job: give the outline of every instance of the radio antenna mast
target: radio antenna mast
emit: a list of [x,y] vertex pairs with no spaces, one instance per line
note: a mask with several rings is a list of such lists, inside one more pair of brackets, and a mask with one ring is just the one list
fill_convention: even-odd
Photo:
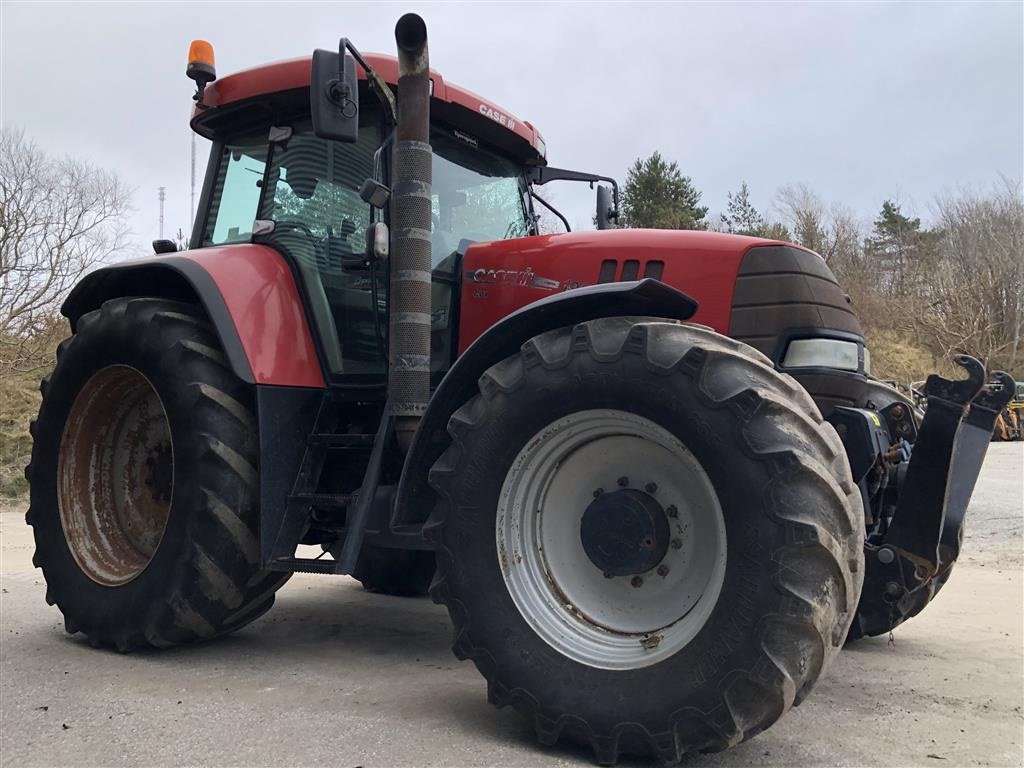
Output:
[[166,188],[162,186],[158,188],[159,212],[159,239],[164,239],[164,206],[166,194],[165,193]]

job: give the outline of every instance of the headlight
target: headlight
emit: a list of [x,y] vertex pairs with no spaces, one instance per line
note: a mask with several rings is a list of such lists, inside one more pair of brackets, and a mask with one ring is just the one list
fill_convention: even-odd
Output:
[[820,338],[792,340],[789,344],[782,364],[783,368],[830,368],[855,372],[859,370],[858,355],[858,345],[854,342]]
[[864,361],[864,373],[870,376],[871,368],[871,359],[870,352],[866,346],[863,351]]

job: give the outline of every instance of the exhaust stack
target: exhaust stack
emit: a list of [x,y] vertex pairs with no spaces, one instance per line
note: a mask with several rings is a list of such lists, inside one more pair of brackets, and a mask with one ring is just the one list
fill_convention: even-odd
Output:
[[428,47],[425,22],[420,16],[410,13],[399,18],[395,29],[398,57],[397,125],[393,151],[392,218],[392,254],[390,268],[389,369],[388,392],[398,441],[404,452],[408,449],[429,400],[431,281],[431,147],[429,141],[430,114],[429,110],[430,88]]

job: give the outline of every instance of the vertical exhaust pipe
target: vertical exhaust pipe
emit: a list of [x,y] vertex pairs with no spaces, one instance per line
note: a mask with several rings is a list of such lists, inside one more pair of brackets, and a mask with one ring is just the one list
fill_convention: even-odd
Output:
[[398,58],[397,124],[393,151],[392,198],[392,252],[390,270],[389,365],[388,393],[398,441],[404,452],[408,449],[429,400],[431,281],[431,147],[429,141],[430,113],[429,109],[430,91],[429,62],[425,21],[420,16],[410,13],[399,18],[395,30]]

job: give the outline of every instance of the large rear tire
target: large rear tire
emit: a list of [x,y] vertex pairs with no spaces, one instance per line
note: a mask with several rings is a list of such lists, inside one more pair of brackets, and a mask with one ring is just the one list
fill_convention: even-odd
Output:
[[437,547],[437,572],[431,593],[452,615],[457,657],[472,660],[488,682],[488,697],[496,706],[512,705],[531,722],[541,743],[552,744],[562,737],[590,746],[601,764],[613,764],[622,753],[641,753],[676,762],[685,752],[722,750],[764,730],[805,697],[842,647],[859,598],[863,574],[861,507],[841,443],[803,389],[748,346],[697,327],[613,317],[539,335],[481,377],[479,394],[454,413],[449,425],[452,442],[429,475],[440,499],[425,529]]
[[120,298],[80,317],[76,334],[59,345],[55,371],[42,382],[43,403],[32,429],[34,440],[31,464],[26,470],[31,492],[27,522],[33,526],[36,549],[33,563],[42,569],[47,584],[46,601],[62,610],[68,633],[84,632],[92,646],[111,645],[122,651],[148,646],[162,647],[210,638],[240,628],[268,610],[288,574],[260,570],[258,546],[258,440],[251,387],[235,378],[205,317],[193,305],[153,298]]

